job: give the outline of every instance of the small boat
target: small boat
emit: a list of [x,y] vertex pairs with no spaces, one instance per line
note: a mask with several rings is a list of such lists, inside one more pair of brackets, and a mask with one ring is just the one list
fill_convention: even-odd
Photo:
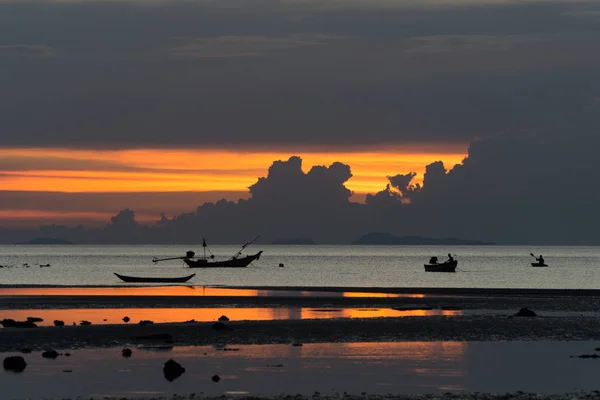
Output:
[[[214,256],[208,249],[205,239],[203,239],[203,257],[196,257],[194,251],[187,251],[185,256],[165,258],[160,259],[155,257],[152,261],[155,263],[162,261],[181,259],[190,268],[244,268],[254,261],[259,259],[263,251],[250,255],[240,257],[243,250],[248,246],[258,239],[258,236],[252,240],[245,243],[237,253],[227,260],[217,261]],[[209,255],[205,254],[208,250]]]
[[189,275],[181,277],[135,277],[122,275],[114,273],[118,278],[125,282],[134,283],[181,283],[186,282],[196,275],[194,274]]
[[455,261],[436,264],[424,264],[425,270],[427,272],[455,272],[458,262],[457,260],[453,260]]
[[534,267],[548,267],[548,265],[544,263],[531,263],[531,266]]

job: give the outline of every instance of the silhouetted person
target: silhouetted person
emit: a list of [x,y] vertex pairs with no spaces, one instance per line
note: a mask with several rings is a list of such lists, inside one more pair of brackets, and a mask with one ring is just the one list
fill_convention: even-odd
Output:
[[452,263],[454,260],[451,254],[449,252],[448,257],[448,261],[447,259],[446,263]]
[[544,259],[542,255],[540,255],[539,258],[536,258],[536,261],[541,265],[545,264]]
[[432,256],[429,261],[429,264],[437,264],[438,262],[438,258],[434,256]]

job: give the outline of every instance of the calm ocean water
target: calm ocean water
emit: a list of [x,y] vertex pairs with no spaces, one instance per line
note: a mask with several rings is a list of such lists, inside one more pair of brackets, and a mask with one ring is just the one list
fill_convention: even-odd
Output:
[[[195,271],[196,275],[187,285],[225,285],[326,286],[389,287],[458,287],[481,288],[600,288],[600,247],[561,247],[457,246],[450,248],[430,246],[250,246],[248,253],[264,250],[262,258],[246,269],[187,269],[180,260],[152,264],[152,257],[178,256],[189,250],[188,246],[147,246],[25,245],[0,245],[0,275],[0,285],[102,285],[127,286],[114,276],[113,272],[142,276],[183,276]],[[456,274],[426,273],[422,265],[433,255],[442,258],[450,251],[457,256],[460,270]],[[217,258],[227,258],[236,252],[239,246],[215,246],[210,247]],[[530,252],[537,254],[542,253],[550,266],[546,268],[532,268]],[[40,264],[51,264],[50,268],[39,268]],[[201,246],[190,250],[201,252]],[[283,263],[285,268],[278,268],[279,263]]]

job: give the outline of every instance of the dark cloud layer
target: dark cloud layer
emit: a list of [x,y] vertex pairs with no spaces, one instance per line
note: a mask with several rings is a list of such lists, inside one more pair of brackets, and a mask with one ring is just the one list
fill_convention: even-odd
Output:
[[[310,237],[319,243],[349,243],[368,232],[388,232],[394,234],[469,238],[508,244],[569,244],[600,245],[598,205],[600,201],[600,171],[597,154],[600,138],[596,131],[566,135],[561,131],[509,133],[473,142],[463,163],[449,168],[439,161],[428,165],[422,186],[411,184],[412,173],[389,177],[390,183],[384,190],[367,196],[366,205],[349,201],[351,193],[343,184],[351,177],[351,167],[337,162],[327,167],[313,167],[307,174],[301,170],[301,159],[292,156],[289,160],[274,162],[267,175],[250,187],[251,198],[236,202],[223,200],[205,203],[193,211],[172,218],[160,217],[155,225],[146,226],[136,223],[133,208],[119,213],[104,230],[87,230],[58,227],[46,227],[37,232],[21,232],[20,236],[42,234],[66,237],[80,242],[175,243],[197,243],[202,236],[210,237],[212,242],[240,242],[259,233],[266,242],[281,237]],[[13,232],[10,237],[20,237]]]
[[577,119],[581,128],[591,128],[582,113],[600,95],[600,19],[594,17],[600,8],[594,3],[565,1],[499,2],[427,2],[424,8],[416,2],[389,1],[315,2],[248,1],[205,2],[183,1],[120,2],[0,1],[0,88],[0,146],[136,147],[197,146],[293,148],[299,144],[327,147],[379,146],[395,143],[465,142],[511,130],[570,126]]

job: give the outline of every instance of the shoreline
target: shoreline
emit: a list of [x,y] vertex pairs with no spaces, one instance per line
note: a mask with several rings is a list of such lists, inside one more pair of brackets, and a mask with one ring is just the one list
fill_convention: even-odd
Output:
[[182,288],[199,289],[204,288],[217,289],[248,290],[290,292],[308,292],[341,293],[345,292],[356,293],[378,293],[406,295],[414,294],[443,295],[512,295],[535,296],[600,296],[600,289],[552,288],[480,288],[458,287],[399,287],[347,286],[261,286],[252,285],[248,286],[226,285],[184,285],[180,284],[174,285],[147,285],[142,284],[112,285],[72,285],[0,284],[0,297],[3,289],[91,289],[95,288],[104,289],[171,288]]

